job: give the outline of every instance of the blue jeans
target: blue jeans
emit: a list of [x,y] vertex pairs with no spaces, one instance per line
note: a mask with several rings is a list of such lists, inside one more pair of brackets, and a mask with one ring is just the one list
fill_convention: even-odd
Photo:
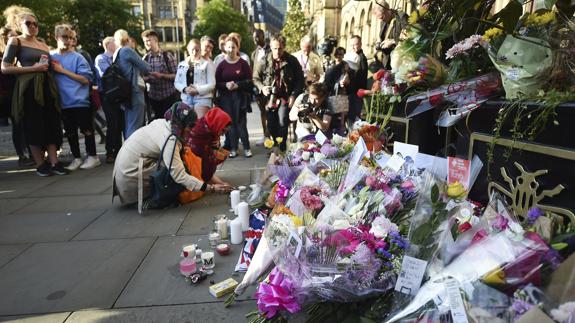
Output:
[[145,119],[145,101],[144,92],[138,88],[132,88],[132,96],[130,104],[122,104],[123,109],[124,107],[125,118],[124,139],[128,139],[135,131],[144,125]]

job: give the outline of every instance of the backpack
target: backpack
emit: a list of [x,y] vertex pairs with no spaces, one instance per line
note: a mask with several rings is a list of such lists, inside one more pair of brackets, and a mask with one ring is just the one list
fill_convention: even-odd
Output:
[[116,58],[102,76],[103,93],[107,100],[111,103],[127,103],[131,101],[132,86],[131,81],[127,79],[123,76],[119,66],[117,63],[121,52],[121,48],[117,54]]

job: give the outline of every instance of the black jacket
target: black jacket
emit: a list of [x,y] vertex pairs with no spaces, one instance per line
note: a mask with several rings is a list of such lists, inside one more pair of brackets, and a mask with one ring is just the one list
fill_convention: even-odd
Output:
[[[295,99],[304,89],[304,78],[301,66],[297,59],[286,51],[283,55],[283,61],[281,67],[281,81],[285,86],[287,90],[287,97],[293,96]],[[255,85],[261,92],[264,86],[272,86],[274,81],[273,57],[271,51],[260,64],[255,64],[255,68],[253,74],[253,81]]]
[[350,89],[352,93],[356,93],[357,89],[366,89],[367,87],[368,64],[367,59],[362,50],[359,54],[360,58],[359,66],[357,71],[355,71],[354,76],[350,83]]

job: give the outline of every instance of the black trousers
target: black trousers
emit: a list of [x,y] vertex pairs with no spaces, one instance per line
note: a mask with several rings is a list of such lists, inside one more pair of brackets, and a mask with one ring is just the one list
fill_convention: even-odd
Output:
[[96,154],[93,113],[91,107],[79,107],[77,108],[62,109],[62,119],[66,136],[68,140],[72,153],[75,158],[81,158],[81,154],[79,145],[78,128],[84,135],[87,156],[95,156]]
[[111,103],[107,101],[104,94],[100,92],[100,96],[102,101],[102,106],[105,114],[107,127],[106,136],[106,141],[105,146],[107,155],[116,156],[120,149],[122,145],[122,134],[124,127],[124,112],[120,108],[120,104]]
[[176,102],[180,100],[180,94],[179,92],[175,92],[175,93],[168,97],[161,100],[155,100],[148,97],[148,102],[150,105],[154,113],[154,119],[158,119],[163,118],[166,111]]
[[282,104],[277,108],[272,108],[267,111],[267,122],[268,130],[276,143],[277,144],[276,138],[281,137],[283,140],[279,145],[281,151],[285,151],[287,146],[287,138],[289,122],[289,108],[287,104]]

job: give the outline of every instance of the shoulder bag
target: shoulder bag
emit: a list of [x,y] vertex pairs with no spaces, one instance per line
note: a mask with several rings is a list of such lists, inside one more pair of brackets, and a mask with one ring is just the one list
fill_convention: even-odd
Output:
[[163,157],[165,148],[167,143],[174,134],[171,134],[166,140],[162,148],[158,162],[157,168],[150,176],[150,196],[146,203],[146,208],[151,209],[162,209],[177,203],[178,201],[178,195],[185,190],[184,186],[175,182],[170,173],[177,143],[177,136],[168,167],[163,162]]

